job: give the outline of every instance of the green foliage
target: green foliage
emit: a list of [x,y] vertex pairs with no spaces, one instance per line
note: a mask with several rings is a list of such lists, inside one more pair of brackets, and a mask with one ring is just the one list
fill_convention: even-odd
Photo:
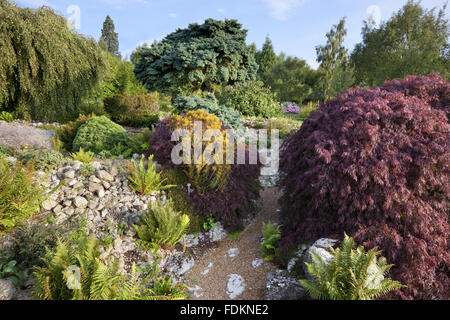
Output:
[[26,279],[22,269],[17,265],[17,261],[13,260],[0,259],[0,279],[5,279],[9,280],[16,286],[17,286]]
[[111,19],[109,15],[108,14],[103,24],[103,27],[101,33],[102,47],[105,46],[106,50],[107,51],[113,55],[120,58],[119,47],[118,33],[115,32],[115,28],[113,20]]
[[263,223],[262,233],[264,239],[261,245],[262,252],[265,257],[264,260],[269,261],[273,260],[276,256],[277,250],[277,244],[281,237],[281,233],[280,226],[275,226],[274,223],[269,222],[267,223]]
[[88,164],[92,162],[94,160],[94,156],[96,156],[91,152],[85,152],[81,147],[77,153],[71,153],[71,158],[75,161],[79,161],[85,163],[83,164]]
[[113,96],[126,93],[134,95],[144,94],[149,93],[142,84],[137,81],[134,74],[134,67],[132,63],[127,61],[123,61],[117,57],[107,52],[103,52],[104,60],[107,66],[107,69],[104,76],[101,80],[98,88],[94,90],[92,99],[94,99],[91,103],[102,101],[107,97]]
[[15,152],[14,153],[14,149],[8,146],[0,145],[0,158],[5,157],[5,158],[8,157],[13,156]]
[[202,109],[208,113],[216,115],[224,124],[229,126],[234,129],[239,129],[244,127],[241,120],[241,114],[236,110],[232,108],[224,106],[220,106],[217,100],[213,94],[209,94],[205,97],[193,96],[181,96],[174,100],[173,105],[175,106],[178,113],[188,113],[186,112]]
[[274,49],[271,41],[269,37],[267,35],[265,42],[261,51],[256,53],[256,60],[259,66],[258,73],[259,78],[263,81],[265,81],[268,74],[270,72],[277,61],[277,57],[274,51]]
[[0,112],[0,121],[7,121],[5,122],[10,123],[14,121],[14,115],[11,113],[5,111],[1,111],[3,112]]
[[95,167],[91,164],[82,164],[80,167],[80,171],[81,175],[85,177],[89,177],[93,175],[95,172]]
[[119,145],[124,148],[128,145],[129,139],[126,131],[119,125],[113,122],[104,116],[99,117],[94,117],[90,119],[84,124],[80,126],[73,142],[72,150],[75,152],[82,148],[87,151],[90,151],[97,155],[101,154],[102,151],[106,152],[110,152],[114,155],[120,155]]
[[325,264],[321,257],[315,254],[311,253],[313,264],[306,263],[309,272],[314,277],[314,281],[306,280],[300,280],[301,283],[313,299],[342,300],[370,300],[379,297],[393,290],[405,287],[398,282],[385,277],[389,270],[394,265],[387,265],[385,257],[376,258],[381,252],[374,248],[366,252],[362,246],[356,248],[354,240],[346,235],[339,249],[330,248],[333,259],[329,264]]
[[42,265],[42,259],[45,255],[46,249],[50,249],[56,246],[58,237],[78,227],[78,223],[76,220],[62,224],[51,224],[47,223],[46,219],[40,219],[36,221],[26,223],[17,228],[12,231],[11,236],[12,244],[8,250],[5,250],[5,255],[10,259],[20,261],[21,265],[26,268],[29,268],[35,265]]
[[23,9],[8,0],[0,0],[0,46],[3,50],[0,59],[0,110],[15,112],[18,117],[30,118],[50,121],[55,120],[65,120],[77,111],[83,97],[87,96],[97,84],[105,69],[105,64],[99,47],[95,41],[84,37],[71,31],[67,26],[67,21],[63,16],[55,14],[49,7],[43,7],[36,10],[27,8]]
[[41,201],[43,200],[45,191],[39,187],[38,183],[34,179],[32,170],[19,164],[12,165],[0,158],[0,233],[10,230],[23,222],[34,214],[38,212]]
[[274,117],[283,113],[276,95],[271,92],[270,88],[264,87],[263,82],[251,82],[244,84],[231,87],[225,87],[219,97],[219,104],[231,108],[233,108],[238,111],[243,115],[248,116],[260,116],[266,118]]
[[202,227],[204,231],[208,231],[213,230],[215,225],[215,221],[214,219],[210,217],[211,218],[206,218],[202,225]]
[[147,129],[143,131],[143,132],[131,135],[130,137],[129,146],[131,149],[133,154],[134,153],[139,154],[149,149],[150,146],[149,141],[149,137],[151,133],[150,129]]
[[34,170],[41,171],[50,171],[56,169],[64,160],[64,156],[59,152],[52,150],[40,150],[38,151],[28,151],[20,153],[16,157],[20,162],[21,160],[24,164],[28,164],[32,166]]
[[186,295],[184,291],[185,286],[172,280],[172,277],[161,277],[156,280],[153,285],[153,289],[150,289],[153,295],[157,297],[169,297],[173,300],[182,300],[186,298]]
[[422,7],[420,2],[409,1],[387,21],[381,24],[380,28],[371,28],[370,22],[366,22],[362,30],[362,42],[357,44],[351,56],[351,60],[355,70],[355,77],[358,84],[365,86],[383,85],[384,81],[396,78],[402,78],[408,75],[426,75],[432,72],[443,72],[450,70],[449,47],[449,24],[445,16],[447,5],[437,12],[433,9],[428,11]]
[[173,209],[173,205],[170,201],[164,204],[159,202],[152,204],[148,210],[140,218],[140,226],[133,225],[141,244],[148,248],[150,246],[155,245],[162,246],[165,248],[171,248],[184,237],[189,226],[190,220],[189,216],[176,211]]
[[133,264],[131,275],[122,275],[119,271],[119,260],[109,261],[105,264],[100,259],[100,242],[95,238],[84,235],[75,240],[69,241],[58,240],[57,248],[48,251],[44,259],[44,267],[35,266],[33,273],[36,279],[33,288],[33,292],[38,299],[45,300],[145,300],[156,299],[151,291],[146,287],[150,279],[139,280],[136,272],[136,268]]
[[198,91],[210,91],[214,84],[227,85],[255,80],[258,67],[255,61],[254,56],[246,44],[247,31],[235,20],[220,21],[211,19],[207,19],[204,24],[191,23],[187,29],[180,29],[168,35],[162,41],[152,44],[149,48],[143,47],[137,52],[135,71],[136,77],[151,91],[163,92],[175,97],[181,95],[190,95]]
[[56,129],[57,135],[62,144],[62,148],[67,151],[72,151],[73,146],[73,142],[77,134],[79,128],[84,124],[90,119],[96,115],[92,114],[87,116],[81,115],[75,120],[69,122],[63,126]]
[[123,94],[104,98],[104,105],[113,120],[122,125],[137,127],[148,127],[152,124],[159,123],[159,118],[158,113],[160,109],[159,100],[159,94],[155,93],[151,94],[143,94],[139,95]]
[[265,84],[271,87],[272,91],[276,93],[280,101],[291,101],[301,104],[303,101],[311,96],[316,88],[319,74],[318,72],[310,68],[306,61],[295,57],[286,57],[283,53],[278,59],[277,63],[273,67],[266,75],[264,79]]
[[[353,82],[352,76],[347,73],[349,73],[348,60],[348,50],[343,46],[344,39],[347,34],[347,30],[345,27],[345,17],[326,34],[327,42],[325,46],[320,46],[316,47],[317,56],[317,60],[320,64],[319,71],[320,76],[319,80],[319,84],[323,92],[323,100],[327,100],[329,98],[334,96],[338,93],[344,92]],[[349,82],[341,83],[342,79]],[[337,92],[334,90],[340,90]]]
[[145,167],[145,157],[143,154],[138,165],[133,158],[131,162],[127,162],[128,174],[128,178],[131,184],[130,188],[138,192],[143,195],[150,194],[153,192],[158,191],[166,190],[175,187],[175,185],[163,185],[166,180],[161,178],[161,173],[156,171],[156,164],[153,160],[153,155],[149,156],[148,160],[147,169]]

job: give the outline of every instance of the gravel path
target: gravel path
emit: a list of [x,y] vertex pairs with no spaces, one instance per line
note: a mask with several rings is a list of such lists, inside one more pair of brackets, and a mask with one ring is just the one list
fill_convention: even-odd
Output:
[[267,221],[278,222],[278,200],[281,194],[278,188],[266,188],[261,193],[260,202],[262,209],[260,215],[244,230],[238,238],[232,240],[227,238],[219,242],[217,246],[208,249],[196,262],[194,267],[185,275],[190,289],[190,295],[188,299],[197,300],[264,300],[265,292],[265,279],[268,273],[277,269],[272,263],[263,261],[263,256],[260,251],[260,246],[262,223]]

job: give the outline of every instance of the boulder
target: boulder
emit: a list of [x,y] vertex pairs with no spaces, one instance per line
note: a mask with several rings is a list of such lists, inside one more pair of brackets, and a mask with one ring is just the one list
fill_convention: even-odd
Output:
[[169,257],[165,265],[165,269],[170,272],[178,276],[180,276],[184,274],[188,271],[193,267],[195,263],[194,259],[183,254],[184,253],[177,252]]
[[323,261],[327,264],[334,259],[330,252],[329,248],[335,245],[339,242],[338,240],[322,238],[316,241],[307,251],[304,256],[303,263],[303,269],[307,279],[314,280],[313,276],[309,272],[305,263],[313,263],[311,253],[313,253],[321,257]]
[[73,205],[77,208],[81,209],[85,209],[88,205],[88,202],[84,197],[78,196],[76,197],[75,197],[73,201]]
[[286,270],[277,270],[268,274],[266,279],[265,300],[303,300],[307,299],[306,291],[300,283],[296,278],[290,276]]
[[15,287],[13,283],[9,280],[5,279],[0,279],[0,300],[12,300],[14,296],[15,292]]
[[227,237],[228,235],[227,231],[225,230],[220,222],[216,222],[214,225],[214,227],[211,231],[211,235],[210,237],[213,242],[222,240],[223,239]]

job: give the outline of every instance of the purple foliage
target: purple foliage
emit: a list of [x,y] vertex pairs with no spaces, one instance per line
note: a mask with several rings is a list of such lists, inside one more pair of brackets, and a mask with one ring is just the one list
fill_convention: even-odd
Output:
[[389,298],[412,299],[449,299],[450,277],[449,223],[450,205],[450,83],[436,74],[425,76],[412,76],[387,82],[383,86],[370,89],[353,88],[338,97],[323,104],[283,146],[280,165],[285,175],[281,182],[285,192],[281,202],[283,207],[282,214],[283,231],[282,242],[286,249],[324,237],[342,237],[344,231],[367,249],[378,246],[389,263],[396,264],[391,270],[392,278],[401,282],[409,287],[390,293]]

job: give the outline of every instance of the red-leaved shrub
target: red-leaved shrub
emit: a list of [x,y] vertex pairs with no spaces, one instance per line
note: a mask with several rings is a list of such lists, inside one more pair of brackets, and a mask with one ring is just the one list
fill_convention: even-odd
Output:
[[[243,221],[256,211],[256,201],[259,197],[260,181],[259,183],[260,165],[241,164],[231,165],[227,181],[224,190],[215,190],[207,188],[200,191],[194,184],[192,193],[188,194],[185,185],[190,182],[184,174],[186,167],[183,165],[174,165],[171,159],[171,154],[172,150],[178,142],[171,141],[172,132],[175,129],[171,127],[172,116],[160,122],[150,137],[150,148],[146,155],[154,154],[154,159],[166,169],[175,170],[184,177],[182,189],[182,194],[177,196],[182,196],[184,201],[189,202],[193,208],[192,214],[198,215],[206,218],[211,217],[223,223],[225,227],[231,230],[241,229]],[[250,158],[248,148],[246,150],[246,159]],[[221,131],[229,128],[222,124]],[[237,152],[235,152],[235,163],[237,163]],[[175,192],[181,188],[171,190],[171,192]]]
[[285,193],[281,200],[283,226],[282,243],[285,248],[293,248],[300,243],[313,241],[321,237],[341,237],[345,232],[368,249],[378,245],[389,262],[396,265],[391,270],[391,277],[409,287],[391,293],[387,298],[402,299],[449,299],[450,277],[449,224],[450,202],[450,83],[443,79],[437,73],[426,76],[409,76],[404,79],[386,82],[383,86],[370,89],[354,88],[323,105],[305,121],[301,129],[283,144],[280,166],[284,173],[282,183]]

